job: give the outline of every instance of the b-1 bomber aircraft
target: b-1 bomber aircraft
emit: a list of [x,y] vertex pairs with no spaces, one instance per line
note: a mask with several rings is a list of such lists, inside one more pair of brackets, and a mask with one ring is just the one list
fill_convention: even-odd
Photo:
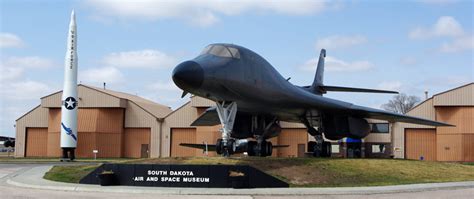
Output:
[[222,138],[217,140],[216,145],[209,145],[193,143],[181,143],[182,146],[213,150],[224,156],[246,152],[250,156],[271,156],[273,147],[286,147],[284,146],[272,146],[268,139],[279,135],[281,131],[280,121],[297,122],[304,124],[309,134],[315,138],[316,142],[313,155],[317,157],[330,157],[331,149],[330,144],[323,139],[323,133],[325,138],[332,140],[336,140],[346,137],[359,139],[369,135],[370,127],[365,118],[370,118],[395,122],[402,122],[434,126],[450,126],[448,124],[356,105],[322,96],[329,91],[348,92],[395,93],[399,92],[391,91],[323,85],[323,81],[326,52],[323,48],[320,54],[317,68],[313,83],[309,86],[296,86],[280,75],[270,63],[256,53],[246,48],[232,44],[211,44],[204,49],[200,55],[191,60],[185,61],[176,66],[172,73],[172,78],[175,84],[184,91],[182,97],[189,93],[209,99],[216,102],[216,107],[209,108],[193,122],[190,126],[209,126],[221,124]]

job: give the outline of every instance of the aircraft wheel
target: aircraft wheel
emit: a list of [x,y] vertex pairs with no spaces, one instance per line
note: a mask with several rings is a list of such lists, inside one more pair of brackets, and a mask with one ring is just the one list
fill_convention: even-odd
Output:
[[323,144],[321,157],[330,157],[332,153],[332,149],[331,144],[332,143],[324,141]]
[[264,141],[261,143],[261,147],[259,148],[260,152],[259,150],[260,153],[258,153],[260,157],[262,157],[271,156],[273,147],[271,142]]
[[313,156],[314,157],[323,157],[322,154],[323,152],[321,144],[322,146],[322,144],[317,143],[314,145]]
[[256,149],[255,149],[257,145],[257,142],[255,141],[249,141],[247,144],[247,152],[248,156],[255,156],[256,154]]
[[232,155],[234,152],[234,146],[235,140],[233,139],[229,139],[226,144],[225,148],[228,154],[228,155]]
[[264,142],[266,143],[265,146],[265,156],[271,156],[272,154],[273,147],[271,142]]
[[223,152],[222,139],[218,139],[216,143],[216,153],[220,155],[224,153]]

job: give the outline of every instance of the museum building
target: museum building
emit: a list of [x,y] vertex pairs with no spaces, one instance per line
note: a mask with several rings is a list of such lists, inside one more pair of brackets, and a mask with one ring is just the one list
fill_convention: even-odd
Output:
[[441,93],[436,94],[422,102],[408,112],[407,115],[414,116],[455,125],[447,127],[437,127],[418,125],[403,123],[396,123],[392,125],[394,136],[394,154],[395,158],[415,159],[421,160],[442,161],[471,162],[474,161],[474,83],[470,83]]
[[[78,143],[75,156],[82,158],[87,157],[94,157],[93,151],[97,150],[97,157],[127,157],[134,158],[159,156],[159,139],[161,124],[164,117],[172,111],[170,107],[158,104],[134,95],[83,85],[78,85],[78,131]],[[57,157],[61,156],[60,140],[61,100],[62,90],[41,98],[41,104],[16,120],[16,144],[15,157]]]
[[[180,143],[203,143],[214,144],[221,135],[219,131],[220,125],[212,126],[189,126],[193,121],[210,106],[214,106],[214,102],[200,97],[192,96],[189,101],[174,111],[168,107],[134,95],[80,84],[78,88],[79,99],[78,124],[78,147],[76,153],[77,157],[94,157],[93,151],[97,150],[97,157],[125,157],[130,158],[200,156],[216,156],[215,152],[205,152],[201,150],[179,146]],[[368,120],[371,126],[371,133],[363,139],[354,139],[346,138],[336,141],[331,141],[333,156],[354,158],[361,157],[371,157],[419,159],[445,161],[473,161],[474,142],[473,119],[474,110],[473,95],[473,83],[436,95],[420,104],[408,113],[410,115],[445,122],[456,125],[455,127],[433,127],[400,123],[389,123],[385,121]],[[41,98],[41,104],[16,120],[16,157],[60,157],[59,146],[61,91]],[[310,154],[313,139],[307,132],[302,124],[281,122],[282,130],[280,135],[269,140],[275,145],[289,145],[289,147],[274,149],[272,156],[283,157],[301,157]]]

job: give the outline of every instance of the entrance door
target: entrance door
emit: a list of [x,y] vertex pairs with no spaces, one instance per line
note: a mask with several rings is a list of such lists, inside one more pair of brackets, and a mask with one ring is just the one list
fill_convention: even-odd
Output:
[[141,158],[148,158],[149,156],[149,148],[148,150],[149,145],[147,144],[142,144],[141,147]]
[[304,157],[305,151],[305,144],[298,144],[298,153],[297,157]]
[[436,129],[410,129],[406,128],[405,131],[405,158],[407,159],[422,160],[426,160],[435,161],[437,156],[436,151],[437,153],[436,136]]
[[351,143],[347,143],[347,157],[350,158],[361,158],[362,151],[361,150],[361,143],[353,142]]

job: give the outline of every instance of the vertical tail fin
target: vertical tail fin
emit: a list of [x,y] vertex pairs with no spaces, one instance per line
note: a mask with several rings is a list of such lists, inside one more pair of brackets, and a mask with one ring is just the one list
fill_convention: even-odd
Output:
[[373,89],[357,88],[346,87],[336,86],[325,86],[323,82],[324,74],[324,67],[325,63],[326,51],[325,49],[322,49],[320,55],[314,80],[311,86],[303,87],[307,90],[317,95],[322,95],[326,93],[327,91],[346,92],[358,92],[379,93],[393,93],[397,94],[398,92],[394,91],[380,90]]
[[314,80],[310,88],[311,91],[316,94],[321,94],[320,90],[320,86],[323,86],[324,70],[324,64],[326,55],[326,51],[325,49],[321,49],[321,50],[318,63],[316,72]]

